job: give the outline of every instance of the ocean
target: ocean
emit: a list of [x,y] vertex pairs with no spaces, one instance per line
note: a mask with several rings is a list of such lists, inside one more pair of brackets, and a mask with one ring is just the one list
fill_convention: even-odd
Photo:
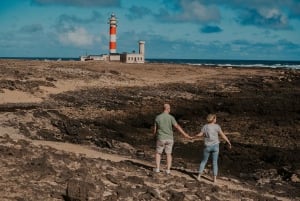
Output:
[[[223,66],[228,67],[241,67],[274,68],[281,68],[296,69],[300,69],[300,59],[299,61],[265,60],[235,60],[213,59],[158,59],[153,58],[149,59],[146,59],[146,63],[158,63],[179,64],[183,64],[197,66],[204,66],[219,67]],[[77,58],[56,58],[50,57],[52,58],[40,57],[13,57],[15,58],[0,57],[0,59],[24,59],[29,60],[60,61],[69,61],[71,60],[78,61],[81,59]]]
[[147,62],[154,63],[167,63],[180,64],[184,64],[198,66],[210,66],[215,67],[215,66],[219,67],[223,66],[228,67],[253,67],[262,68],[260,67],[269,68],[283,68],[296,69],[300,69],[300,61],[288,61],[266,60],[228,60],[208,59],[146,59]]

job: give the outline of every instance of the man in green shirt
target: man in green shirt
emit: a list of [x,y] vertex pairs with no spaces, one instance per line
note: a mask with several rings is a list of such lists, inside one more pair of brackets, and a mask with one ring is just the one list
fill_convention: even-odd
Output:
[[190,139],[192,138],[181,128],[172,115],[170,115],[170,111],[171,109],[169,104],[164,104],[164,111],[155,118],[154,131],[154,137],[155,135],[157,140],[156,143],[156,152],[155,156],[156,164],[155,172],[160,172],[160,169],[161,155],[164,149],[167,157],[167,168],[166,173],[170,175],[170,170],[172,163],[172,148],[174,143],[173,130],[173,126],[185,137],[186,137]]

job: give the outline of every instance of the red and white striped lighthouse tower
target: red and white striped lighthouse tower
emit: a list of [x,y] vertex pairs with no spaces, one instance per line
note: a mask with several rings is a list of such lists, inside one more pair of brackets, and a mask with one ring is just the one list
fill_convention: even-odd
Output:
[[116,14],[112,13],[110,19],[109,18],[110,30],[110,37],[109,48],[109,52],[110,54],[115,53],[116,53],[117,44],[116,41],[117,24],[117,20],[115,15]]

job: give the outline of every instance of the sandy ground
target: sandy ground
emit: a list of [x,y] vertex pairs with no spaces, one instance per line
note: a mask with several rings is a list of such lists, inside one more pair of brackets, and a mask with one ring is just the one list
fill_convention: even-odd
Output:
[[[104,200],[300,200],[299,187],[300,178],[299,155],[299,110],[299,71],[282,69],[236,68],[207,67],[161,64],[149,64],[139,65],[97,62],[69,62],[2,60],[0,64],[0,122],[1,154],[0,181],[2,189],[1,200],[67,200],[69,195],[67,188],[72,179],[83,182],[83,187],[87,194],[78,196],[82,198],[97,198]],[[207,113],[216,112],[226,133],[233,143],[233,150],[228,150],[222,144],[220,156],[220,177],[217,183],[211,183],[209,166],[204,179],[199,182],[195,179],[203,141],[185,140],[176,134],[177,143],[174,148],[174,164],[171,176],[153,174],[153,147],[151,130],[153,119],[160,111],[163,102],[170,102],[174,109],[173,113],[180,124],[192,135],[199,131]],[[103,183],[104,190],[100,191],[100,183]],[[96,174],[100,168],[102,173]],[[132,185],[134,190],[128,190]],[[92,183],[94,187],[87,187]]]

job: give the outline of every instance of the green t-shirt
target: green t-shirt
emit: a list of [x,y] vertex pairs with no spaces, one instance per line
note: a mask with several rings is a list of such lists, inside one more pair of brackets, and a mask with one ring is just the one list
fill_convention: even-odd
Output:
[[155,123],[157,127],[157,139],[160,140],[173,140],[173,128],[171,128],[177,124],[177,123],[174,117],[171,115],[167,113],[163,112],[155,118]]

